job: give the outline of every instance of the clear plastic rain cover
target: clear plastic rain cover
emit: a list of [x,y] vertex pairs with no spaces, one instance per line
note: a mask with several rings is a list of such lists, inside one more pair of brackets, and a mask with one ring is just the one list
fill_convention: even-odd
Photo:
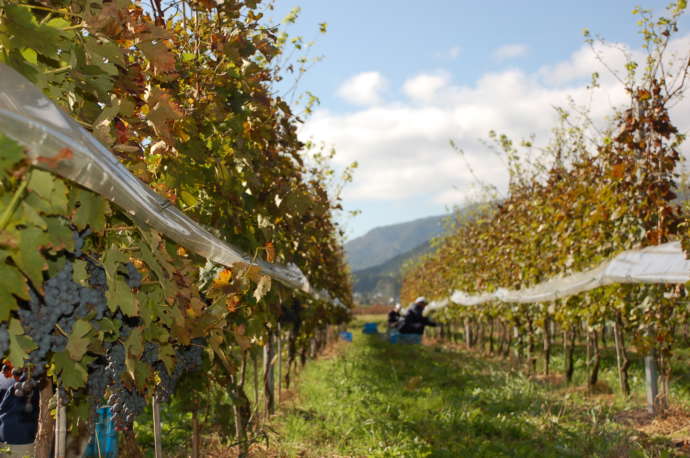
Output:
[[191,251],[215,262],[230,267],[237,263],[259,266],[263,273],[288,286],[308,293],[312,293],[308,280],[296,265],[281,266],[254,259],[236,248],[220,240],[184,214],[168,200],[157,194],[128,171],[107,148],[60,109],[35,86],[8,66],[0,63],[0,131],[25,147],[29,157],[34,165],[73,181],[103,196],[117,205],[139,222],[150,226]]

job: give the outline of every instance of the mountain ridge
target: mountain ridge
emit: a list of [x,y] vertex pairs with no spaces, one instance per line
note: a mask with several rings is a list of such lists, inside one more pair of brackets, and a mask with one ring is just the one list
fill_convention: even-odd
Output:
[[345,250],[348,262],[353,272],[360,271],[372,267],[383,264],[397,256],[412,250],[444,232],[443,221],[451,215],[446,214],[421,218],[406,222],[377,227],[372,229],[365,234],[345,243]]

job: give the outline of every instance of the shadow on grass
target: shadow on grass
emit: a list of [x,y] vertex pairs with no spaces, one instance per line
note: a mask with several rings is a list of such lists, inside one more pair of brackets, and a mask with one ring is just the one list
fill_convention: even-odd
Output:
[[589,406],[567,398],[556,399],[542,387],[516,372],[467,352],[446,351],[437,347],[414,345],[391,345],[378,336],[367,336],[356,333],[354,343],[341,357],[313,364],[303,375],[300,383],[299,410],[285,410],[281,440],[291,453],[304,453],[308,456],[354,455],[359,456],[423,456],[446,457],[469,456],[559,456],[655,456],[655,451],[643,452],[641,446],[630,440],[631,430],[610,421],[611,413],[601,406]]

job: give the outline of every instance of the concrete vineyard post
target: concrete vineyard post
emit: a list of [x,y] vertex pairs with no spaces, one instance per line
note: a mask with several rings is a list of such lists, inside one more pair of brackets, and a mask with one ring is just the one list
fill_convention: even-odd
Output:
[[58,388],[57,393],[56,433],[55,436],[55,458],[66,458],[66,408],[63,404],[62,398],[60,395],[60,391]]
[[[656,353],[654,347],[651,347],[648,354],[644,357],[645,365],[645,377],[646,387],[647,409],[650,414],[657,414],[658,385],[657,382],[658,377],[658,373],[656,361]],[[651,337],[654,335],[653,331],[648,330],[647,335]]]

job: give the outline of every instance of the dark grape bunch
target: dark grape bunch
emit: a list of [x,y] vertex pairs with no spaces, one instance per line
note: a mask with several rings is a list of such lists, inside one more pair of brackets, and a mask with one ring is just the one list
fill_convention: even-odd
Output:
[[[50,354],[64,350],[75,322],[81,319],[85,319],[95,323],[110,314],[106,298],[107,282],[105,270],[98,262],[83,253],[85,239],[92,232],[88,228],[81,232],[74,230],[73,235],[75,248],[73,252],[65,252],[65,264],[59,272],[44,282],[44,295],[39,295],[34,288],[30,289],[30,298],[26,306],[20,309],[18,313],[24,329],[38,347],[28,355],[33,377],[41,377],[45,372],[45,366]],[[125,277],[130,287],[137,288],[141,286],[141,274],[132,263],[125,263],[118,272]],[[86,269],[88,286],[84,286],[74,281],[74,259],[82,259],[86,261]],[[9,338],[6,325],[0,325],[0,354],[7,354]],[[93,382],[93,387],[88,390],[94,394],[98,391],[97,387],[103,384],[102,380]],[[103,377],[98,370],[92,368],[96,378]]]
[[[134,420],[144,409],[146,405],[145,399],[139,392],[124,385],[120,377],[125,368],[125,350],[121,343],[116,343],[111,348],[107,356],[107,364],[103,375],[107,381],[111,394],[108,399],[108,404],[111,409],[113,422],[118,430],[130,429]],[[202,359],[203,345],[203,339],[193,339],[192,345],[176,350],[175,368],[172,374],[168,373],[167,369],[159,357],[159,345],[151,342],[145,344],[142,361],[152,366],[159,374],[160,382],[156,388],[156,394],[162,402],[167,402],[174,391],[177,383],[183,375],[199,367]],[[125,325],[123,329],[129,327]]]
[[107,402],[110,407],[112,414],[112,420],[118,430],[123,430],[130,429],[135,417],[143,411],[146,405],[145,399],[140,393],[135,390],[131,390],[124,386],[121,379],[121,376],[125,369],[125,351],[124,346],[120,343],[116,343],[110,349],[107,355],[107,364],[105,367],[105,376],[110,385],[109,389],[111,393]]
[[[38,345],[30,354],[26,372],[22,373],[23,380],[17,383],[14,389],[17,396],[21,395],[30,399],[37,382],[31,378],[37,379],[45,374],[46,366],[52,353],[64,351],[76,320],[88,320],[95,328],[101,319],[107,317],[121,321],[120,338],[125,340],[134,326],[139,325],[138,320],[126,317],[119,311],[113,313],[109,310],[106,297],[107,287],[106,272],[99,262],[84,253],[83,249],[90,230],[80,232],[73,230],[74,252],[63,251],[64,265],[55,275],[44,282],[44,295],[39,294],[36,289],[30,288],[30,299],[20,308],[18,315],[25,332]],[[106,391],[111,391],[111,404],[117,425],[121,430],[130,427],[135,416],[139,414],[145,406],[144,398],[136,391],[131,391],[122,384],[122,375],[125,370],[125,350],[120,342],[103,342],[105,355],[99,357],[88,366],[89,374],[85,391],[95,415],[95,410],[103,401]],[[141,287],[142,275],[132,263],[121,264],[118,272],[132,289]],[[74,268],[77,258],[86,262],[87,285],[81,285],[74,280]],[[0,354],[7,354],[9,347],[9,334],[6,324],[0,324]],[[152,365],[158,357],[157,347],[153,348],[147,344],[147,358]],[[60,396],[65,402],[69,402],[74,393],[59,386]],[[34,407],[27,401],[27,409]]]
[[183,375],[196,369],[201,366],[203,351],[203,339],[197,338],[192,340],[192,345],[180,348],[176,351],[175,366],[172,374],[169,373],[165,365],[159,360],[153,367],[159,373],[160,382],[156,387],[156,396],[163,402],[168,402],[171,396],[174,394],[175,388],[179,380]]
[[124,266],[126,270],[127,283],[130,288],[137,288],[141,287],[142,278],[141,274],[131,262],[127,262]]
[[[34,391],[38,386],[38,382],[27,376],[23,369],[19,368],[13,368],[11,372],[12,377],[19,380],[13,384],[13,395],[19,398],[25,398],[24,411],[27,413],[32,413],[34,409],[34,405],[33,401],[34,395]],[[2,370],[3,373],[9,372],[7,366],[3,365]]]
[[[34,369],[32,374],[37,377],[44,373],[47,356],[52,352],[59,352],[64,350],[67,343],[67,337],[72,331],[74,323],[78,320],[89,318],[93,321],[101,320],[107,311],[107,303],[104,288],[97,286],[96,288],[81,286],[73,280],[73,265],[72,261],[66,261],[62,270],[44,283],[45,294],[41,297],[34,290],[30,290],[30,299],[27,308],[19,310],[19,317],[25,331],[39,347],[29,354],[29,361]],[[104,275],[103,269],[97,265],[87,270],[92,278]],[[2,343],[2,337],[0,332],[0,346]]]

